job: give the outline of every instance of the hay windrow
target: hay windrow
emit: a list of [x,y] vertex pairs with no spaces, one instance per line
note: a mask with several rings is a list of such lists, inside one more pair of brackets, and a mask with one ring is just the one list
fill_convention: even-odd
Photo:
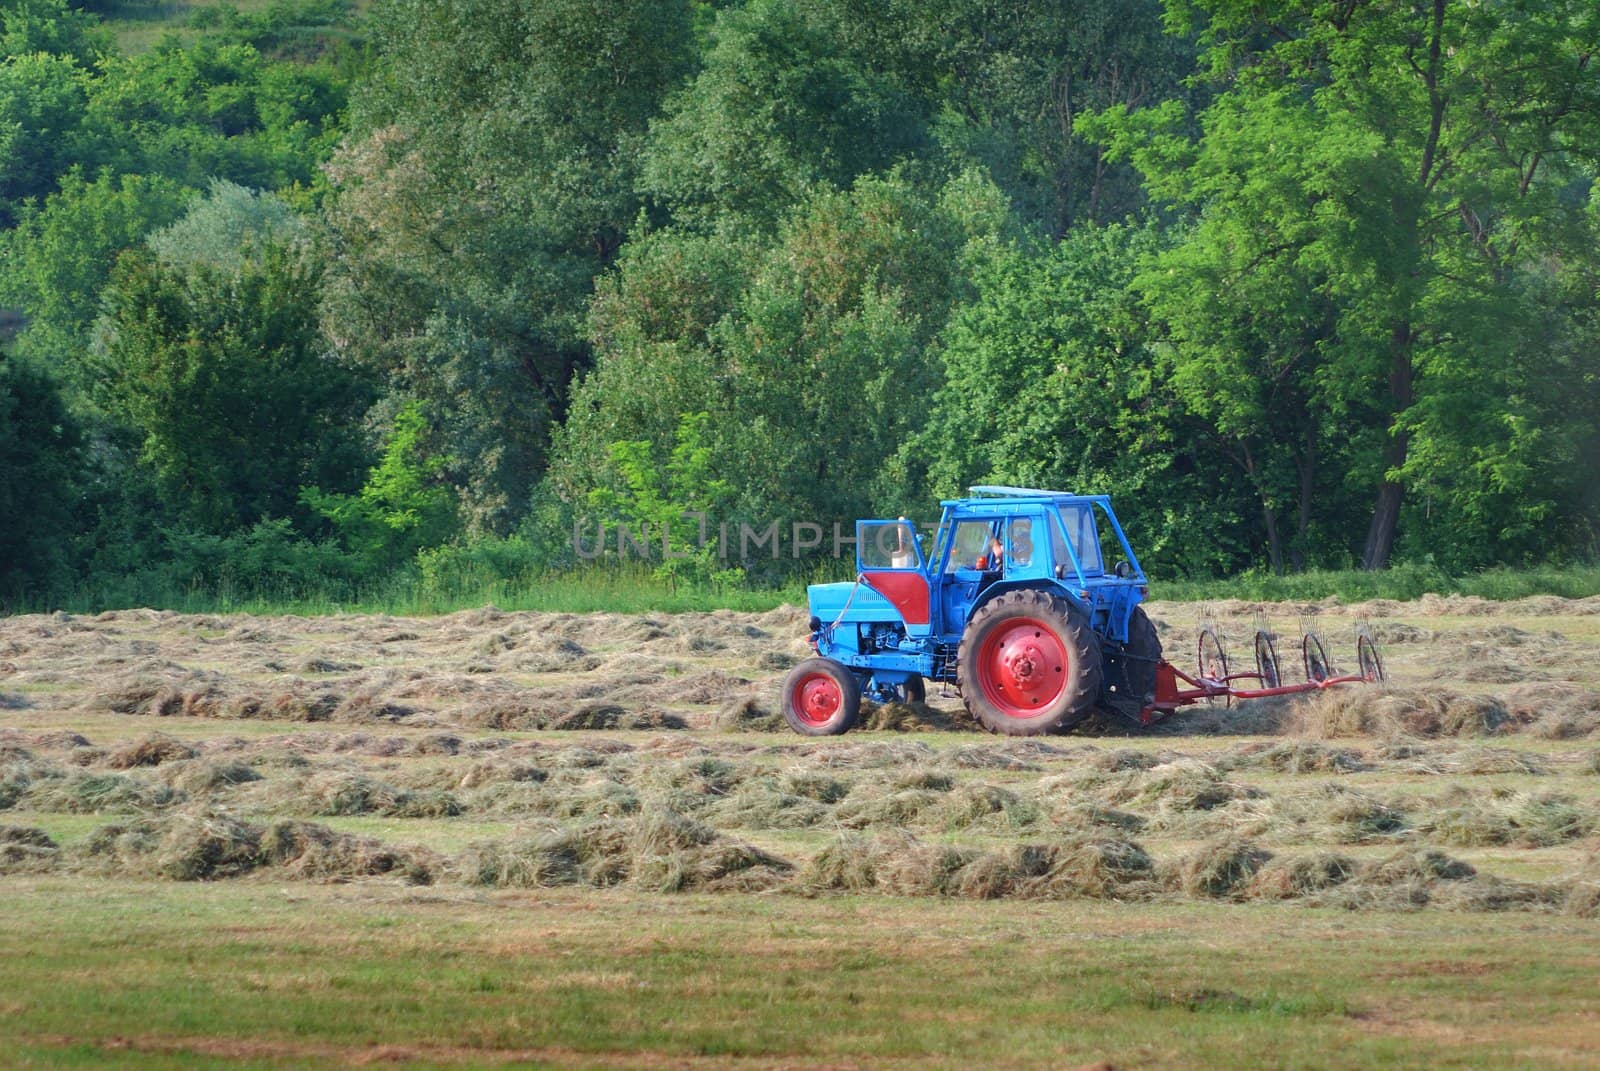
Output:
[[1446,691],[1384,690],[1355,687],[1323,691],[1294,706],[1293,730],[1316,738],[1365,737],[1485,737],[1513,730],[1515,720],[1503,704],[1492,697],[1468,695]]
[[[980,736],[965,719],[959,700],[867,706],[860,732],[838,740],[790,734],[776,711],[778,681],[806,651],[800,607],[769,614],[561,615],[493,609],[430,619],[190,617],[136,611],[94,618],[0,619],[6,690],[29,703],[0,736],[0,812],[14,827],[55,839],[0,841],[11,867],[194,880],[463,881],[471,853],[494,883],[958,897],[1254,899],[1361,908],[1594,912],[1594,873],[1571,873],[1600,837],[1600,752],[1567,741],[1593,739],[1600,707],[1600,648],[1583,630],[1511,617],[1514,608],[1443,601],[1424,604],[1238,604],[1220,612],[1370,617],[1399,685],[1191,708],[1149,730],[1108,722],[1095,742]],[[456,846],[431,855],[342,833],[345,828],[417,829],[429,842]],[[1195,639],[1189,607],[1164,609],[1159,630],[1174,653]],[[1483,851],[1483,874],[1444,876],[1429,861]],[[106,727],[106,715],[164,717],[161,734]],[[1431,674],[1521,681],[1438,689]],[[1562,600],[1514,610],[1519,615],[1590,613]],[[1249,659],[1239,619],[1225,625],[1236,663]],[[1348,669],[1349,641],[1323,623],[1334,659]]]

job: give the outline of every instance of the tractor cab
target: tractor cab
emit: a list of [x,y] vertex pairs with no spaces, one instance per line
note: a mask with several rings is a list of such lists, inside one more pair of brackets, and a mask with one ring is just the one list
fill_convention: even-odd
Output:
[[976,607],[993,596],[1022,587],[1048,587],[1081,605],[1096,631],[1125,643],[1129,616],[1147,591],[1144,575],[1106,496],[1083,496],[1021,488],[980,486],[971,489],[979,497],[945,501],[935,551],[942,632],[959,635]]

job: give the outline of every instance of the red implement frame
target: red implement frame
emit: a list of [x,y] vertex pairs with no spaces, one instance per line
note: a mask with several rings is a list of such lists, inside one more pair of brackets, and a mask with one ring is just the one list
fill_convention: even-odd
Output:
[[[1140,715],[1141,724],[1147,725],[1173,714],[1179,707],[1217,698],[1252,699],[1313,692],[1345,684],[1379,682],[1379,676],[1347,674],[1274,687],[1239,688],[1234,681],[1262,681],[1262,674],[1256,671],[1231,673],[1220,679],[1190,676],[1163,659],[1157,667],[1155,700]],[[1180,681],[1190,686],[1186,688],[1180,686]]]

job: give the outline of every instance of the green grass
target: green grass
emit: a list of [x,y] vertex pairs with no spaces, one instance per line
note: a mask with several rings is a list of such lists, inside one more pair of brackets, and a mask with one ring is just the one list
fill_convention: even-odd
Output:
[[1269,906],[965,903],[842,898],[656,897],[552,891],[482,897],[378,887],[282,889],[269,884],[154,885],[33,880],[8,882],[7,926],[0,930],[0,1003],[10,1067],[346,1066],[375,1058],[393,1066],[675,1066],[702,1059],[720,1066],[1071,1067],[1098,1061],[1138,1068],[1579,1067],[1600,1059],[1592,982],[1600,968],[1591,923],[1557,918],[1347,914]]
[[[210,27],[200,25],[208,10],[219,12],[229,8],[242,15],[264,15],[276,8],[285,8],[285,0],[121,0],[117,3],[101,5],[102,19],[123,54],[136,54],[150,50],[164,37],[172,34],[185,43],[193,42]],[[356,13],[365,12],[372,0],[352,0]]]
[[669,582],[638,566],[617,568],[593,567],[504,579],[481,578],[437,588],[427,586],[408,573],[391,582],[367,589],[336,592],[288,586],[276,593],[259,591],[236,592],[225,585],[219,589],[142,587],[85,588],[20,607],[23,612],[65,611],[76,613],[143,607],[198,613],[294,614],[308,616],[348,613],[429,616],[492,605],[507,611],[525,610],[576,613],[604,612],[627,613],[707,611],[721,609],[760,612],[805,601],[805,581],[797,580],[770,587],[717,587]]
[[1433,566],[1401,564],[1383,571],[1341,570],[1316,570],[1280,576],[1264,573],[1250,573],[1231,578],[1192,580],[1152,580],[1151,597],[1171,601],[1201,601],[1233,598],[1262,601],[1320,600],[1332,596],[1349,603],[1374,599],[1412,600],[1428,594],[1476,596],[1497,601],[1541,595],[1582,598],[1600,595],[1600,566],[1547,566],[1523,568],[1497,568],[1455,577]]
[[[768,586],[713,586],[666,581],[642,566],[620,567],[597,566],[503,578],[472,574],[432,588],[405,571],[386,583],[361,590],[334,591],[288,586],[279,591],[155,587],[137,586],[89,587],[16,607],[25,612],[63,610],[79,614],[144,606],[190,613],[230,613],[322,615],[338,613],[383,613],[407,616],[426,616],[491,605],[504,609],[560,612],[669,613],[726,609],[760,612],[785,604],[804,605],[806,583],[850,579],[849,564],[828,562],[807,576]],[[1427,594],[1456,594],[1503,600],[1542,595],[1582,598],[1600,595],[1600,566],[1574,566],[1498,569],[1453,578],[1434,567],[1402,565],[1383,571],[1316,571],[1284,576],[1251,574],[1225,579],[1152,581],[1150,597],[1161,601],[1200,602],[1227,599],[1266,601],[1316,601],[1332,596],[1348,603],[1376,599],[1411,600]]]

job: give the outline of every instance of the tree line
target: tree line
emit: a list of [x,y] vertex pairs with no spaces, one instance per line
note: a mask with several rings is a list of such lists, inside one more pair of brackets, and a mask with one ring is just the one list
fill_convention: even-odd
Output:
[[[1600,9],[1577,0],[1279,0],[1245,7],[1222,0],[380,0],[362,14],[346,0],[278,0],[263,9],[203,8],[149,49],[121,52],[93,2],[0,0],[0,602],[27,606],[86,589],[111,602],[165,589],[339,587],[458,569],[556,569],[573,563],[572,524],[584,517],[691,535],[686,509],[765,524],[927,513],[933,500],[985,481],[1111,493],[1151,572],[1186,576],[1427,561],[1449,569],[1594,557],[1600,513],[1600,63]],[[794,567],[698,556],[662,564],[674,577],[722,583]]]

